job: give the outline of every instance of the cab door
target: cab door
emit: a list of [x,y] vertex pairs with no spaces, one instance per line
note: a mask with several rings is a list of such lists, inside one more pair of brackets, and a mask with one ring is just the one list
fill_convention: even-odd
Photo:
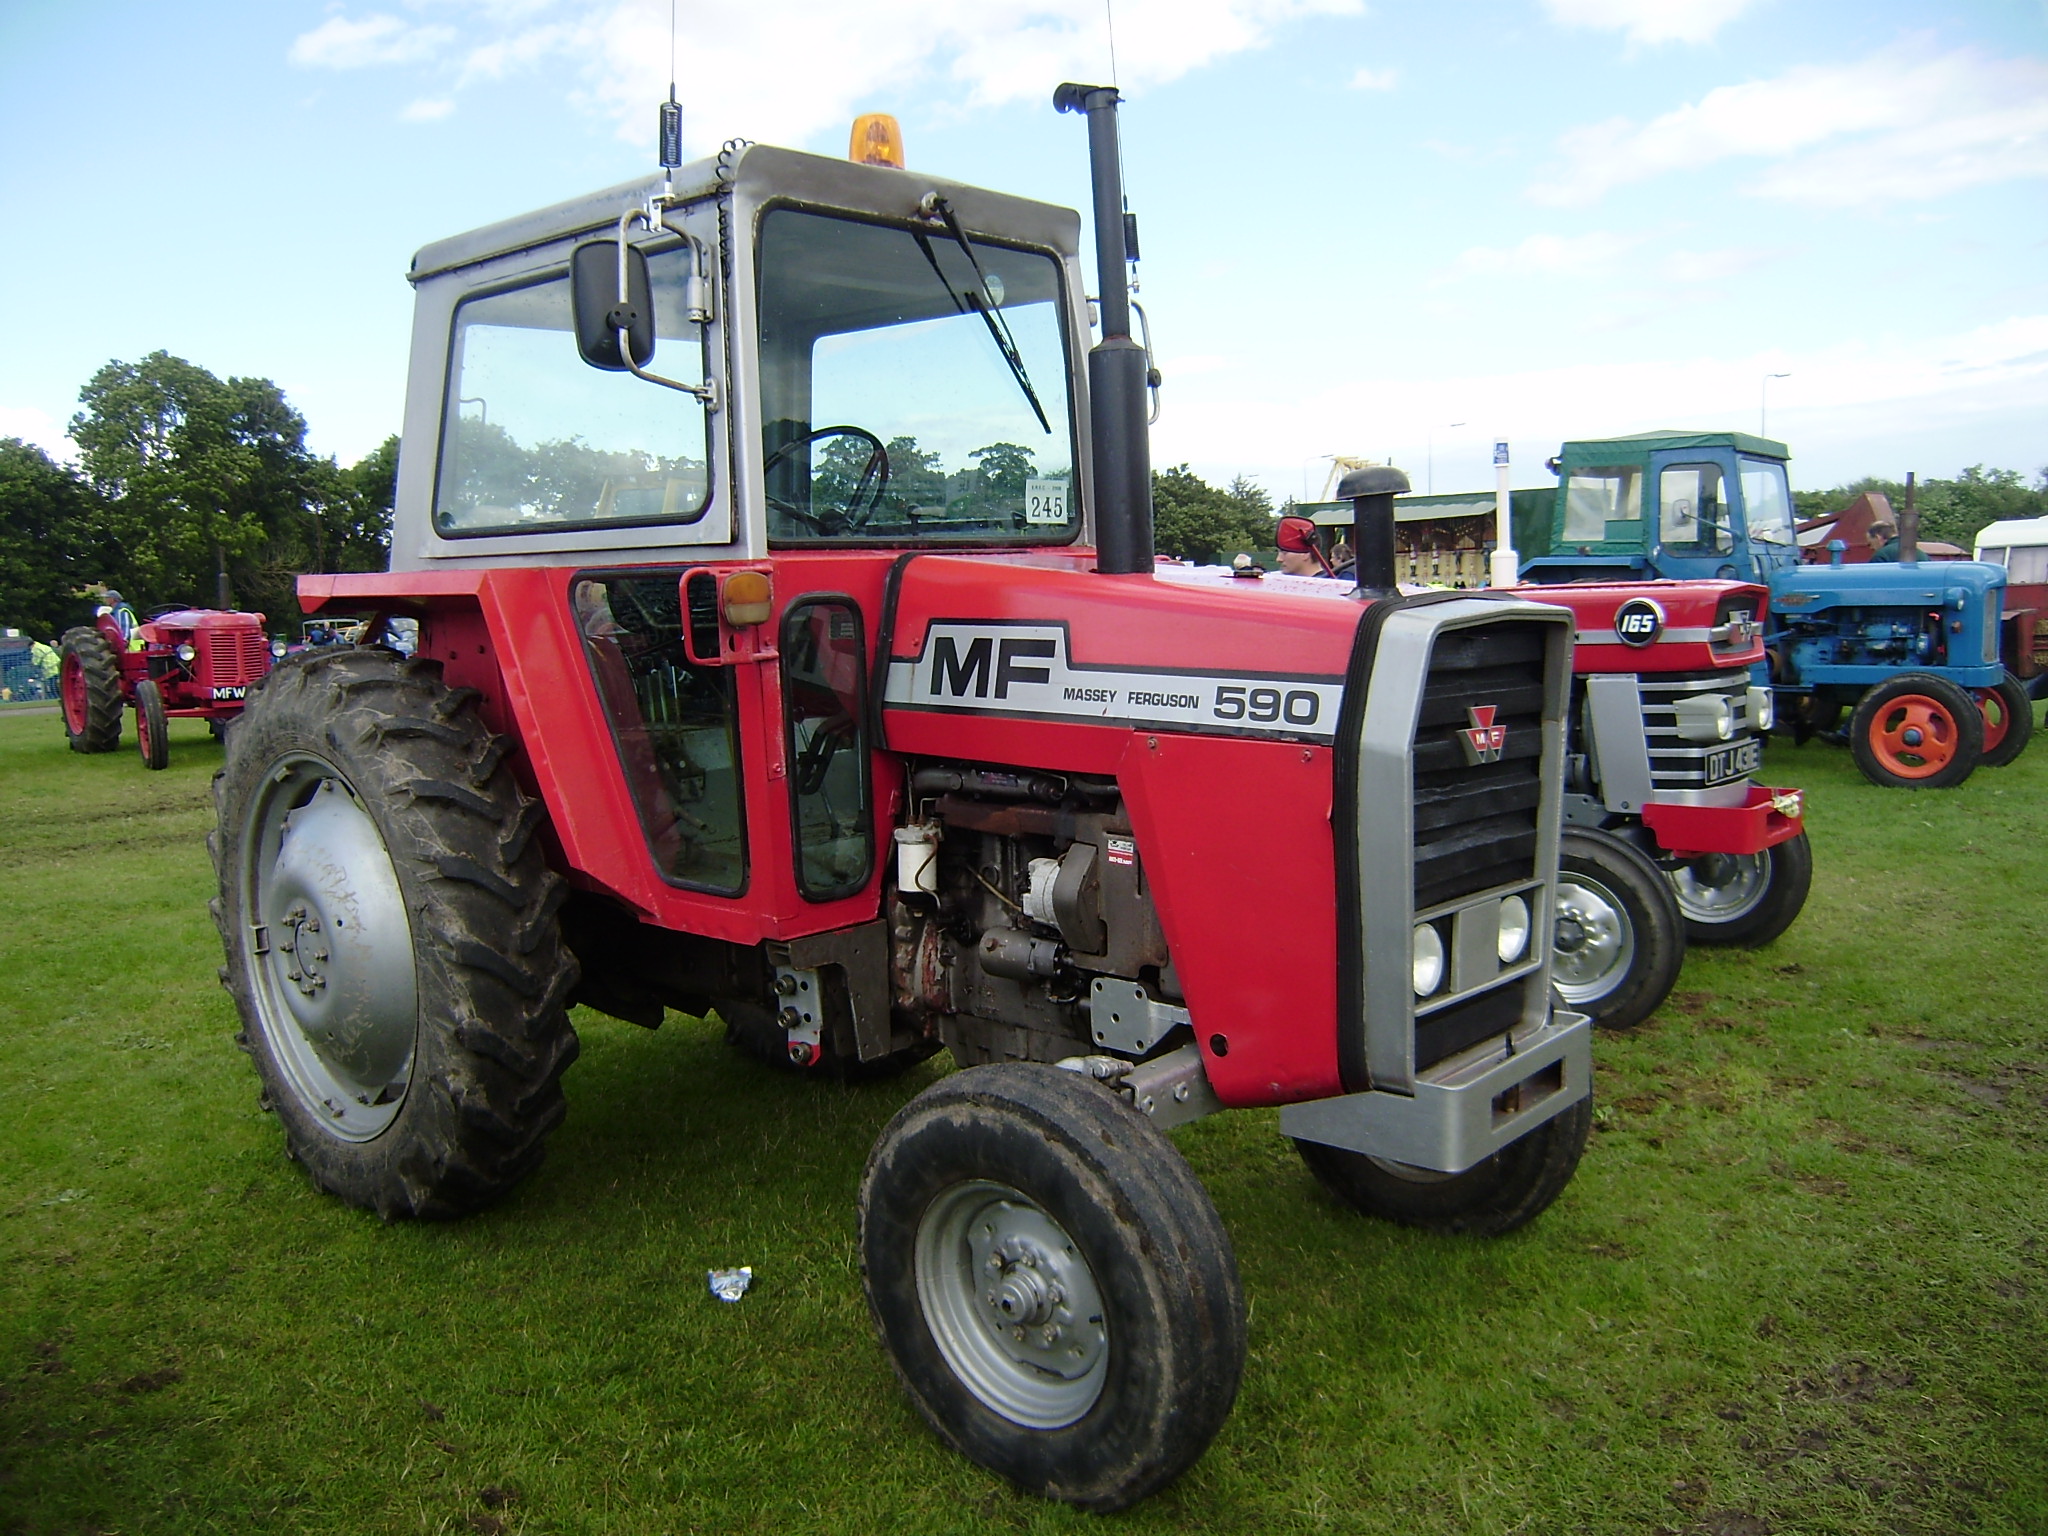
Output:
[[1738,512],[1739,481],[1733,455],[1715,450],[1676,450],[1652,454],[1647,511],[1653,530],[1653,565],[1660,576],[1677,579],[1737,579],[1745,561]]

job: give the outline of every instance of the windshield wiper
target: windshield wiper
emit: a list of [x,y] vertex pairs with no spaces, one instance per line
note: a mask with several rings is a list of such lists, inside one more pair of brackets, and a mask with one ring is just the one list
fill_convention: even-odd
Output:
[[980,317],[1044,431],[1050,436],[1053,429],[1032,385],[1018,349],[1002,314],[984,301],[988,283],[970,242],[948,202],[934,195],[930,204],[967,258],[978,285],[964,297],[956,291],[944,273],[930,243],[922,230],[912,230],[914,239],[958,311],[964,313],[971,310]]

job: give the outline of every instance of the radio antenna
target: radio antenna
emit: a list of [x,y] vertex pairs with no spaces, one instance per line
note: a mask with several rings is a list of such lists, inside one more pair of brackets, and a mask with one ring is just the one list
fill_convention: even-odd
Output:
[[[671,0],[671,80],[668,100],[661,105],[659,116],[659,158],[665,172],[671,172],[682,164],[682,130],[681,111],[676,91],[676,57],[677,51],[676,0]],[[672,177],[665,175],[664,191],[672,191]]]
[[1117,68],[1114,34],[1114,0],[1105,0],[1105,10],[1107,26],[1110,70],[1113,87],[1120,84]]

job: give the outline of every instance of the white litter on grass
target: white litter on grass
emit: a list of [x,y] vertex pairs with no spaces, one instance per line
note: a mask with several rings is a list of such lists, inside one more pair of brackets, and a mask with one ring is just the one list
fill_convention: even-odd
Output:
[[709,1290],[714,1297],[725,1302],[738,1302],[751,1286],[753,1271],[749,1265],[732,1269],[708,1271]]

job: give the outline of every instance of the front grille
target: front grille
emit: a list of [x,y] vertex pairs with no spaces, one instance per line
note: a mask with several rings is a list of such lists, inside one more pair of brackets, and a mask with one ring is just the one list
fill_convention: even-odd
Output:
[[194,680],[203,687],[246,685],[255,682],[268,672],[270,660],[268,636],[259,629],[211,630],[203,629],[195,632],[193,641],[197,654],[193,667]]
[[[1502,623],[1450,631],[1439,638],[1432,654],[1418,721],[1413,762],[1414,850],[1414,907],[1417,912],[1464,895],[1534,876],[1540,802],[1545,633],[1533,623]],[[1499,762],[1469,763],[1462,736],[1491,707],[1495,724],[1507,728]]]
[[[1706,786],[1708,756],[1757,735],[1749,713],[1750,674],[1745,669],[1676,676],[1645,675],[1638,680],[1653,786],[1659,791],[1700,789]],[[1695,741],[1682,736],[1679,727],[1680,700],[1725,698],[1733,721],[1732,734],[1724,741]]]

